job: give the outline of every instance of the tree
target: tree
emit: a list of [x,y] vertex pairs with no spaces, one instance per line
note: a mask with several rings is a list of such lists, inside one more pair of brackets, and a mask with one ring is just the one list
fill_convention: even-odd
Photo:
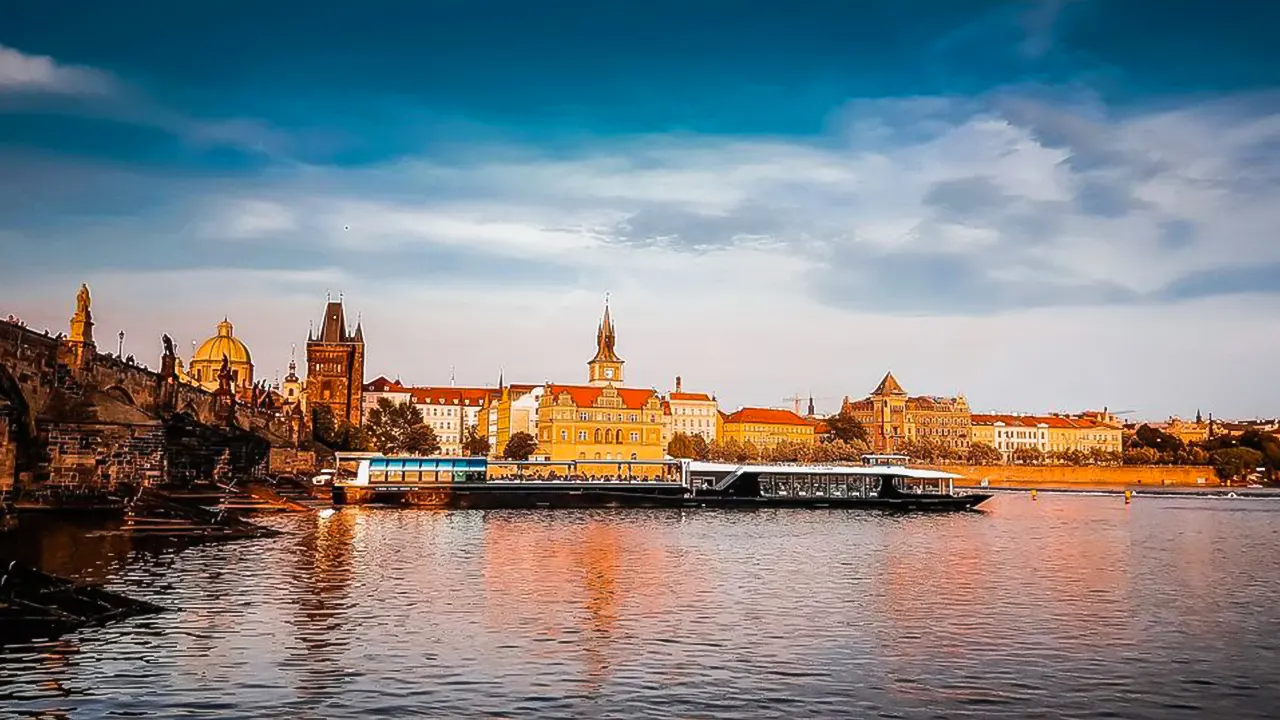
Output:
[[666,451],[670,457],[675,458],[692,459],[696,457],[696,452],[693,441],[691,436],[683,433],[677,433],[672,436]]
[[431,455],[439,452],[440,444],[434,430],[425,424],[422,410],[409,402],[398,403],[382,396],[367,418],[365,430],[376,450],[387,455]]
[[510,436],[502,453],[503,459],[522,461],[527,460],[538,449],[538,441],[528,432],[516,432]]
[[1041,464],[1044,459],[1043,453],[1039,448],[1032,446],[1023,446],[1015,449],[1012,455],[1012,460],[1017,464],[1026,464],[1030,465]]
[[855,417],[850,409],[842,406],[841,411],[828,417],[826,420],[829,430],[826,440],[831,441],[838,440],[846,442],[856,442],[869,443],[869,437],[865,426]]
[[328,405],[314,405],[312,409],[312,432],[315,439],[331,449],[339,451],[364,451],[370,447],[368,436],[362,428],[349,422],[344,418],[337,418]]
[[693,459],[702,460],[707,460],[709,445],[705,437],[700,434],[695,434],[691,436],[691,442],[693,453]]
[[1146,447],[1137,447],[1125,451],[1123,455],[1123,462],[1127,465],[1151,465],[1156,463],[1159,458],[1159,454],[1156,450]]
[[1186,447],[1183,441],[1177,437],[1143,423],[1137,430],[1130,444],[1134,448],[1143,447],[1150,448],[1170,457]]
[[1243,447],[1237,447],[1218,450],[1210,454],[1211,461],[1219,477],[1223,480],[1228,482],[1234,479],[1247,476],[1264,463],[1264,457],[1262,453],[1254,449]]
[[970,464],[977,465],[998,465],[1004,462],[1002,454],[993,446],[989,444],[981,442],[972,442],[969,448],[967,460]]
[[475,426],[469,426],[463,444],[463,451],[466,455],[474,457],[487,457],[491,449],[491,444],[487,436],[480,435]]

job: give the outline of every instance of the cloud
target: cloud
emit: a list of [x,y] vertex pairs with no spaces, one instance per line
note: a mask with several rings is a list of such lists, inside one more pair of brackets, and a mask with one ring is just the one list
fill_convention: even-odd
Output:
[[0,93],[39,93],[81,96],[98,96],[110,94],[117,86],[112,74],[93,68],[61,64],[47,56],[27,54],[10,47],[0,45]]

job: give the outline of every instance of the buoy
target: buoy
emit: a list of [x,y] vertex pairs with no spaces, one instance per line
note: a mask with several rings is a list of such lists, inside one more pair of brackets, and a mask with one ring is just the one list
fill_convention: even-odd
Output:
[[1129,489],[1124,492],[1124,499],[1126,504],[1130,504],[1132,495],[1132,493]]
[[1031,498],[1033,501],[1037,499],[1037,490],[1033,489],[1031,491]]
[[328,508],[319,512],[319,517],[322,519],[326,519],[330,517],[336,513],[336,510],[332,508]]

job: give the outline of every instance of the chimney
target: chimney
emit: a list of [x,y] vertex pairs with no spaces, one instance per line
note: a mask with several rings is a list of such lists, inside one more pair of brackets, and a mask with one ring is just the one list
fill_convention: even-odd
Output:
[[677,375],[675,379],[675,392],[682,392],[682,380],[681,376]]

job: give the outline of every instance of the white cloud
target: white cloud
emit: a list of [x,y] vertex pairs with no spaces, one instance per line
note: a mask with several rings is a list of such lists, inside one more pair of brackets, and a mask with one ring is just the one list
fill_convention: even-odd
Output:
[[[1264,149],[1280,140],[1276,116],[1227,105],[1113,117],[1093,103],[1066,104],[1002,97],[987,103],[946,98],[860,104],[856,121],[891,133],[837,132],[818,143],[690,137],[639,138],[586,146],[571,157],[485,151],[450,164],[421,159],[356,170],[298,167],[209,192],[200,219],[229,237],[266,238],[301,275],[223,269],[191,272],[159,315],[151,274],[115,275],[95,297],[114,297],[113,315],[159,330],[204,334],[232,302],[246,318],[236,322],[265,366],[281,366],[328,290],[344,290],[353,311],[362,310],[370,341],[369,374],[397,374],[412,382],[444,382],[455,364],[461,382],[485,382],[505,367],[509,379],[574,381],[582,375],[604,291],[612,292],[628,376],[636,384],[666,386],[677,372],[690,384],[717,391],[727,404],[775,404],[796,390],[828,398],[865,393],[890,367],[914,393],[965,392],[980,409],[1041,410],[1107,405],[1154,416],[1214,409],[1218,415],[1272,412],[1280,397],[1265,360],[1280,350],[1272,330],[1279,290],[1231,275],[1241,266],[1265,269],[1280,258],[1273,234],[1280,218],[1280,190]],[[212,263],[216,259],[166,241],[154,249]],[[526,282],[512,283],[504,262],[521,262]],[[576,272],[541,276],[545,263]],[[67,299],[80,278],[66,277]]]
[[0,45],[0,93],[11,92],[41,93],[75,95],[102,95],[110,93],[115,87],[115,82],[111,74],[93,68],[61,64],[47,56],[27,54],[13,48]]

